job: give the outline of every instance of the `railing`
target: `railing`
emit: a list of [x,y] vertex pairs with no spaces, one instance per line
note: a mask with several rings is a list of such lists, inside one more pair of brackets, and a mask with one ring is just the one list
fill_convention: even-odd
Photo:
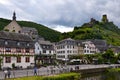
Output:
[[[65,67],[43,67],[39,69],[37,69],[37,75],[42,76],[44,76],[47,75],[45,76],[58,74],[62,73],[69,72],[69,68]],[[9,71],[11,72],[10,78],[24,77],[33,76],[34,76],[34,69],[25,69],[23,70],[13,70]],[[0,80],[3,79],[5,79],[5,75],[3,71],[0,71]],[[7,78],[8,78],[8,77],[7,76]]]

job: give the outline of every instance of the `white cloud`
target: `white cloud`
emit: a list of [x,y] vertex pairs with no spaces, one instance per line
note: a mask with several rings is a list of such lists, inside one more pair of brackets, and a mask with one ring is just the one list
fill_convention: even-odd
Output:
[[[52,27],[50,28],[63,33],[64,32],[69,32],[73,31],[73,28],[72,27],[68,27],[59,25],[51,25]],[[49,25],[49,27],[50,27],[50,26]]]
[[9,0],[0,0],[0,4],[6,5],[10,5],[10,4]]
[[[120,4],[120,0],[0,0],[0,11],[1,9],[0,17],[10,18],[8,19],[10,19],[12,15],[12,11],[14,11],[15,10],[17,14],[17,19],[20,20],[26,20],[33,21],[39,23],[41,23],[45,25],[57,25],[69,27],[73,27],[77,25],[82,25],[84,23],[88,22],[92,17],[98,20],[101,20],[101,16],[104,14],[106,14],[108,15],[108,19],[110,19],[110,21],[114,21],[115,24],[119,26],[120,26],[120,22],[119,24],[120,18],[120,8],[119,10]],[[55,27],[58,28],[58,27],[59,26]],[[67,30],[69,29],[64,29]]]

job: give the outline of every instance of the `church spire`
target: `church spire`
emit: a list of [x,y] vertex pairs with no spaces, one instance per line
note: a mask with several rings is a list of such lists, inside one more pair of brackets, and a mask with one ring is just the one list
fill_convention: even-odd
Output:
[[13,14],[13,18],[12,16],[13,20],[16,20],[16,14],[14,10]]

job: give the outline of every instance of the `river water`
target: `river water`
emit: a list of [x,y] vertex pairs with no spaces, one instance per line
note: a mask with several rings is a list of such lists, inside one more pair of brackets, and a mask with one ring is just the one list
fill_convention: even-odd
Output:
[[108,72],[110,73],[107,72],[105,73],[98,73],[90,74],[82,75],[82,78],[79,80],[120,80],[120,72]]

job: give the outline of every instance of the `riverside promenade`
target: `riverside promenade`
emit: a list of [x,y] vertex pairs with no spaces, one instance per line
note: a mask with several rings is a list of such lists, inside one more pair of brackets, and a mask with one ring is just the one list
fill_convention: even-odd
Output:
[[[120,67],[120,64],[115,64],[107,65],[104,64],[100,65],[74,65],[60,66],[52,66],[42,67],[38,69],[37,70],[37,75],[42,76],[46,76],[58,74],[68,72],[72,71],[70,70],[76,71],[76,67],[78,71],[79,70],[85,70],[89,69],[87,70],[92,69],[107,68],[111,68],[116,67],[114,68]],[[34,76],[34,70],[32,69],[23,69],[21,70],[11,70],[11,74],[10,78],[24,77],[27,76]],[[4,78],[4,72],[2,71],[0,71],[0,80],[3,80]]]

